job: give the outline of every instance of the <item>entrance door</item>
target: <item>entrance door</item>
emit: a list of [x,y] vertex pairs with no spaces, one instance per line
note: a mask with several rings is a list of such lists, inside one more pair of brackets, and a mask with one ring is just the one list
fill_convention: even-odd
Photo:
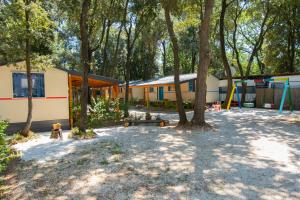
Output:
[[160,101],[164,100],[164,87],[159,87],[159,99]]

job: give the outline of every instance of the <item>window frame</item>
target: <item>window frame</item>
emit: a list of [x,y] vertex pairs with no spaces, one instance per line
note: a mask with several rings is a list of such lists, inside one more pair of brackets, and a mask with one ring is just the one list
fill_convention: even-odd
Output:
[[191,92],[195,92],[195,79],[191,80],[189,80],[188,83],[188,91]]
[[173,85],[169,85],[168,88],[168,92],[175,92],[175,86]]
[[154,93],[154,87],[149,87],[149,93]]
[[[32,98],[44,98],[46,97],[45,86],[45,74],[43,73],[33,72],[35,73],[31,73],[33,82],[32,94]],[[15,74],[21,74],[25,76],[25,80],[27,81],[27,76],[26,72],[12,72],[12,76],[11,74],[12,80],[12,94],[13,98],[28,98],[27,89],[28,91],[28,85],[27,88],[23,90],[26,90],[26,94],[24,96],[22,95],[16,95],[17,92],[16,91]],[[34,77],[38,75],[41,76],[42,76],[42,86],[39,88],[42,88],[42,95],[36,95],[34,94],[35,90],[38,90],[37,87],[34,87]],[[38,94],[38,92],[36,92],[36,94]],[[38,84],[37,82],[36,84]]]

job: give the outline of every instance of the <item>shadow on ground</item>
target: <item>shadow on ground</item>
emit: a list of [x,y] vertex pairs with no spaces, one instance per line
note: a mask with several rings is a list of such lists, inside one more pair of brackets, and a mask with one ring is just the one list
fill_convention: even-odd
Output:
[[[215,132],[184,131],[171,128],[147,127],[140,126],[127,128],[119,127],[98,129],[96,134],[106,136],[84,145],[72,146],[66,154],[46,162],[42,163],[35,161],[22,162],[17,168],[6,177],[10,187],[11,192],[6,195],[7,199],[300,199],[300,147],[299,126],[284,120],[274,112],[262,110],[250,111],[207,113],[208,122],[219,129]],[[26,149],[26,154],[38,149],[53,149],[53,144],[42,144]],[[176,121],[178,115],[161,113],[161,117]],[[188,113],[189,118],[193,113]]]

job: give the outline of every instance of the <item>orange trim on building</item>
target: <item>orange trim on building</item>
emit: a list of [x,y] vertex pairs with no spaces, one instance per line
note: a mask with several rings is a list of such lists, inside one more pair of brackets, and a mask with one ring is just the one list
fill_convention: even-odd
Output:
[[[59,97],[33,97],[32,100],[37,100],[52,99],[66,99],[69,97],[63,96]],[[7,100],[26,100],[29,98],[25,97],[27,98],[0,98],[0,102],[2,99],[2,101]]]
[[55,97],[46,97],[46,99],[67,99],[69,97],[63,96],[59,97],[59,96]]

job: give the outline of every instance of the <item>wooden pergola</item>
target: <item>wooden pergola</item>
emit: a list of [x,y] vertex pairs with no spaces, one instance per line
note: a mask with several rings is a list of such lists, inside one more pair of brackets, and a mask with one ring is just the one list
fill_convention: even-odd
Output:
[[[104,97],[107,98],[113,99],[118,97],[118,87],[119,81],[115,79],[103,76],[93,74],[89,74],[88,79],[88,87],[93,91],[104,91]],[[76,90],[80,90],[80,89],[82,85],[82,75],[80,72],[69,70],[63,70],[67,72],[68,72],[68,78],[69,98],[69,112],[70,126],[73,127],[73,114],[72,110],[73,104],[74,98],[73,100],[73,95]],[[95,92],[91,92],[91,96],[95,96]]]

